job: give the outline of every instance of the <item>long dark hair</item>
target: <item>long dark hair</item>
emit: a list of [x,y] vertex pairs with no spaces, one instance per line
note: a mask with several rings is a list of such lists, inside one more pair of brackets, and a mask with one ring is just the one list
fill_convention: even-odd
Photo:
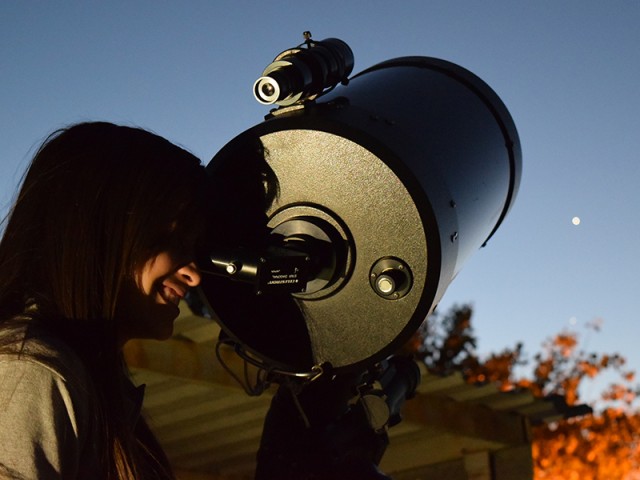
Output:
[[139,422],[134,433],[123,421],[125,380],[122,356],[118,343],[118,322],[124,320],[115,318],[116,304],[121,287],[143,263],[189,230],[199,228],[201,195],[206,176],[199,159],[157,135],[140,129],[100,122],[78,124],[55,132],[46,140],[33,159],[9,216],[0,245],[0,331],[18,333],[2,336],[1,350],[29,336],[29,328],[17,328],[23,323],[36,323],[55,333],[83,360],[93,380],[98,402],[98,420],[106,446],[104,460],[105,478],[171,478],[170,467],[143,421]]

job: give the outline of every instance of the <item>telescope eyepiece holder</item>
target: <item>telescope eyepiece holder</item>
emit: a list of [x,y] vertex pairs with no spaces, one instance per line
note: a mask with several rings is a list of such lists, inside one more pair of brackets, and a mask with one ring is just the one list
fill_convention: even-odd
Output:
[[331,38],[320,41],[312,41],[309,35],[304,43],[294,48],[283,51],[265,69],[262,74],[255,82],[253,86],[253,92],[257,101],[266,105],[276,104],[284,107],[313,100],[326,91],[341,83],[346,83],[354,65],[353,53],[349,46],[341,40],[335,38]]

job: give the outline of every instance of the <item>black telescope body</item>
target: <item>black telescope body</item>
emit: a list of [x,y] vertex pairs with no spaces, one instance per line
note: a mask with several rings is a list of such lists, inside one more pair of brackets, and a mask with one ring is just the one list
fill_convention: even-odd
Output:
[[[237,242],[259,243],[261,248],[277,237],[279,245],[298,247],[310,257],[323,257],[303,291],[278,295],[256,295],[256,288],[212,276],[203,280],[202,291],[218,316],[226,334],[252,354],[277,368],[302,372],[327,362],[338,371],[355,371],[386,358],[407,341],[437,304],[469,256],[483,246],[499,227],[513,203],[521,176],[521,150],[516,128],[504,104],[489,86],[465,68],[430,57],[403,57],[386,61],[367,69],[314,102],[282,109],[229,142],[206,167],[213,179],[224,170],[236,168],[239,176],[243,176],[247,145],[263,143],[267,162],[279,181],[279,195],[263,217],[239,208],[211,229],[237,233]],[[246,193],[223,182],[216,188],[225,192],[224,205],[229,206]],[[280,278],[295,278],[293,271],[274,269]],[[258,232],[265,233],[258,242],[249,238]]]

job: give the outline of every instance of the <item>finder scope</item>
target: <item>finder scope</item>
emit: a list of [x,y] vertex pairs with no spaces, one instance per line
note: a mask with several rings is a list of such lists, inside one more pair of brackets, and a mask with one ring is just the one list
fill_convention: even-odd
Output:
[[309,38],[300,46],[286,50],[278,55],[266,68],[254,84],[253,89],[255,98],[262,104],[276,104],[282,106],[287,106],[315,98],[326,89],[335,87],[339,82],[344,82],[352,71],[354,63],[353,53],[349,46],[341,40],[334,38],[329,38],[322,41],[313,41]]

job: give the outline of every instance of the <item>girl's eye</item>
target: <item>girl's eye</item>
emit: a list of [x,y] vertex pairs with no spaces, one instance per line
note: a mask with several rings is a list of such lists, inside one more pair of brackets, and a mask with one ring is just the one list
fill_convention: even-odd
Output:
[[164,240],[164,249],[172,254],[176,259],[180,259],[188,263],[192,261],[198,249],[203,237],[203,229],[199,227],[196,223],[187,224],[183,222],[175,222],[171,226]]

